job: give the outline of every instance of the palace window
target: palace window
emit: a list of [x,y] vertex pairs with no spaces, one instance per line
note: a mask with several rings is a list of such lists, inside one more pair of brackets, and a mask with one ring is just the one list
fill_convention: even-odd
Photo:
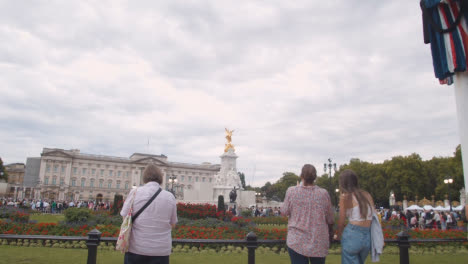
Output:
[[72,185],[73,187],[76,186],[76,179],[72,179]]
[[82,175],[86,175],[86,168],[82,168]]
[[48,185],[49,179],[47,176],[44,180],[44,185]]
[[83,179],[85,178],[81,179],[81,187],[85,187],[85,179]]
[[93,168],[92,171],[92,175],[95,175],[96,170]]
[[56,185],[56,177],[53,177],[52,180],[52,185]]
[[92,179],[90,181],[90,187],[93,188],[94,186],[94,181],[96,180]]
[[73,167],[73,173],[76,174],[77,174],[77,167]]
[[125,189],[128,189],[129,183],[127,182],[125,182]]
[[113,176],[113,170],[109,170],[109,176]]
[[108,188],[111,189],[112,187],[112,181],[109,181],[108,184]]
[[63,186],[64,184],[64,178],[60,178],[60,186]]
[[202,182],[205,182],[206,178],[204,176],[202,179]]
[[101,169],[100,171],[100,175],[103,176],[104,174],[104,169]]
[[181,176],[181,181],[184,181],[185,177],[186,176]]
[[65,166],[62,166],[61,169],[61,173],[64,174],[65,172]]
[[99,188],[103,188],[103,182],[105,181],[101,180],[99,182]]
[[211,183],[212,182],[212,178],[209,178],[209,182]]
[[46,165],[46,172],[50,172],[50,165]]
[[199,177],[195,177],[195,181],[198,182],[199,181]]
[[118,171],[118,176],[120,179],[121,175],[121,171]]
[[192,176],[188,176],[188,181],[191,182],[192,180]]
[[58,168],[59,166],[58,165],[54,165],[54,173],[58,173]]
[[128,178],[130,174],[130,172],[128,170],[126,173],[126,177]]
[[116,188],[119,189],[120,189],[120,181],[117,181],[116,184]]

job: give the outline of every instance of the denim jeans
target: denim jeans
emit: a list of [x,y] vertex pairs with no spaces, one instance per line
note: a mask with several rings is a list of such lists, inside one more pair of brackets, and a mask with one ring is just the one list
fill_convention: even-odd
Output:
[[364,227],[348,224],[345,228],[343,233],[341,242],[342,252],[341,254],[342,264],[364,264],[367,257],[369,253],[371,248],[370,227]]
[[318,257],[310,257],[304,256],[296,252],[288,247],[288,252],[290,256],[291,262],[291,264],[309,264],[309,260],[310,262],[310,264],[325,264],[325,257],[322,258]]

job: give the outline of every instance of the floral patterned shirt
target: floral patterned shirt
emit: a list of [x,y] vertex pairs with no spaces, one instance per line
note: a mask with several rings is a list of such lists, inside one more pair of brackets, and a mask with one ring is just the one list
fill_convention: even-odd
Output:
[[281,213],[289,217],[288,223],[287,246],[299,254],[309,257],[327,257],[329,246],[329,225],[334,223],[334,215],[329,194],[326,190],[314,185],[312,186],[295,186],[288,188],[283,205],[281,209]]

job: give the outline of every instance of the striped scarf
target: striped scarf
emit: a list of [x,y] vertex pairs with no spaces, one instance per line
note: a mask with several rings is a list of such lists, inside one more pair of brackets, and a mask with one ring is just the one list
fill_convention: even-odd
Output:
[[431,50],[435,75],[439,80],[440,84],[452,84],[454,72],[462,72],[466,71],[468,62],[468,57],[466,53],[468,46],[468,28],[467,24],[468,14],[468,0],[422,0],[420,2],[423,13],[424,42],[431,45]]

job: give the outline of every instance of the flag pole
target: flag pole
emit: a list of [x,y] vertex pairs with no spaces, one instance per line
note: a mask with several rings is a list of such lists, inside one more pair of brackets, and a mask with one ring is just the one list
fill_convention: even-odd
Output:
[[458,72],[455,76],[455,97],[457,113],[459,133],[461,146],[463,169],[464,180],[465,186],[465,191],[468,198],[468,145],[468,72]]

